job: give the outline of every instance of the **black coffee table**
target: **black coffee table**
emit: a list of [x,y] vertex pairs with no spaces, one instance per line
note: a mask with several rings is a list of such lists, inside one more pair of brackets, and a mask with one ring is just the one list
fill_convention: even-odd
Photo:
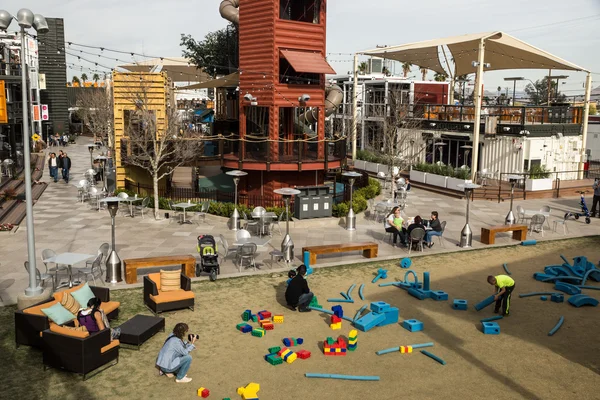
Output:
[[138,351],[141,345],[153,336],[160,331],[165,331],[165,319],[161,317],[142,315],[137,315],[120,326],[121,332],[119,339],[120,343],[136,346]]

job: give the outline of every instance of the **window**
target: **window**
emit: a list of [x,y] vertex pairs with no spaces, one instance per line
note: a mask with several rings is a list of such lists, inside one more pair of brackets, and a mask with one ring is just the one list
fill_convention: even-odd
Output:
[[313,73],[299,73],[294,70],[288,61],[284,58],[280,58],[279,73],[280,83],[284,84],[301,85],[320,85],[321,74]]
[[304,22],[316,24],[319,24],[320,20],[321,0],[280,0],[280,19],[300,22]]

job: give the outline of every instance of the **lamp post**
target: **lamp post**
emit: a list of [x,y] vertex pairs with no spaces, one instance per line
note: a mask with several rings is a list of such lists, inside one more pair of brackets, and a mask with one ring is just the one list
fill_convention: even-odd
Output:
[[520,81],[527,80],[523,77],[507,77],[509,78],[504,78],[504,81],[512,81],[513,83],[513,90],[512,105],[514,106],[515,104],[516,81]]
[[299,190],[291,188],[282,188],[274,190],[274,193],[278,194],[283,196],[285,202],[286,208],[286,234],[281,244],[281,251],[284,255],[284,258],[287,264],[292,261],[294,257],[294,245],[290,235],[289,234],[289,202],[291,197],[297,195],[301,193]]
[[103,186],[102,190],[106,193],[108,193],[108,191],[106,183],[106,163],[108,159],[108,157],[104,156],[97,156],[95,159],[100,161],[102,170],[102,174]]
[[460,148],[464,150],[464,154],[463,157],[464,157],[463,161],[463,165],[471,165],[469,164],[468,163],[468,156],[473,147],[470,145],[464,145],[460,147]]
[[470,203],[470,199],[472,195],[473,190],[481,186],[476,184],[470,183],[456,185],[464,190],[467,202],[466,211],[466,223],[461,232],[461,237],[459,246],[463,248],[467,248],[472,247],[472,232],[469,225]]
[[439,154],[440,155],[439,160],[440,163],[443,163],[443,159],[442,161],[443,156],[443,152],[444,146],[448,145],[447,144],[443,142],[438,142],[440,143],[436,143],[436,147],[438,148]]
[[111,252],[106,262],[107,271],[106,278],[106,282],[114,284],[122,281],[122,276],[121,261],[116,251],[115,224],[115,218],[117,214],[119,205],[121,198],[117,197],[109,197],[101,200],[101,202],[107,203],[107,208],[111,217],[111,235],[112,243]]
[[508,178],[510,182],[511,186],[510,208],[509,212],[506,217],[505,220],[505,225],[511,225],[515,223],[515,217],[513,213],[514,188],[516,184],[521,178],[521,176],[515,175],[509,175]]
[[[23,8],[18,11],[15,19],[20,27],[21,45],[21,53],[20,57],[21,63],[22,115],[22,130],[24,145],[24,163],[26,214],[27,239],[28,251],[29,273],[29,287],[25,289],[25,295],[30,297],[41,294],[44,290],[37,284],[36,270],[35,241],[33,215],[32,190],[30,155],[30,140],[28,109],[29,109],[28,99],[27,78],[25,30],[32,27],[39,33],[46,33],[49,31],[47,23],[44,17],[39,14],[34,14],[29,9]],[[6,30],[12,21],[13,17],[8,11],[0,10],[0,30]]]
[[87,147],[90,154],[90,166],[93,170],[93,152],[95,145],[92,144],[88,144]]
[[356,231],[356,217],[353,210],[353,186],[355,179],[361,177],[362,174],[352,171],[342,173],[343,176],[347,177],[350,184],[350,204],[348,214],[346,220],[346,230],[351,231]]
[[241,177],[248,175],[248,173],[243,171],[237,170],[232,170],[234,171],[229,171],[225,174],[232,176],[235,186],[234,210],[230,218],[230,230],[237,231],[239,228],[239,213],[237,208],[238,202],[238,185]]

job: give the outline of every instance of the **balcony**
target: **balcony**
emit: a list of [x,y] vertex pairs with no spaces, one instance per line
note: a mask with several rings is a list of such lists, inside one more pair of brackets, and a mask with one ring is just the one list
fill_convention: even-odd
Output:
[[[583,116],[583,107],[574,107],[562,106],[527,106],[523,107],[503,106],[482,106],[480,132],[490,135],[519,135],[523,131],[529,131],[532,136],[548,136],[559,132],[565,135],[580,135]],[[475,117],[475,106],[427,105],[416,105],[413,110],[413,118],[421,120],[423,129],[472,133],[474,129]]]

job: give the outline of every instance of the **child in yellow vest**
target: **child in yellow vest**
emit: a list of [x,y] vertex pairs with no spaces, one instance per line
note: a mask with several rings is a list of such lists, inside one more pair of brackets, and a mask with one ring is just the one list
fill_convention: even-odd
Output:
[[499,313],[504,316],[508,316],[510,311],[510,301],[512,292],[515,286],[515,282],[510,276],[506,275],[501,275],[493,276],[489,275],[487,279],[488,283],[495,287],[494,293],[496,302],[494,312]]

